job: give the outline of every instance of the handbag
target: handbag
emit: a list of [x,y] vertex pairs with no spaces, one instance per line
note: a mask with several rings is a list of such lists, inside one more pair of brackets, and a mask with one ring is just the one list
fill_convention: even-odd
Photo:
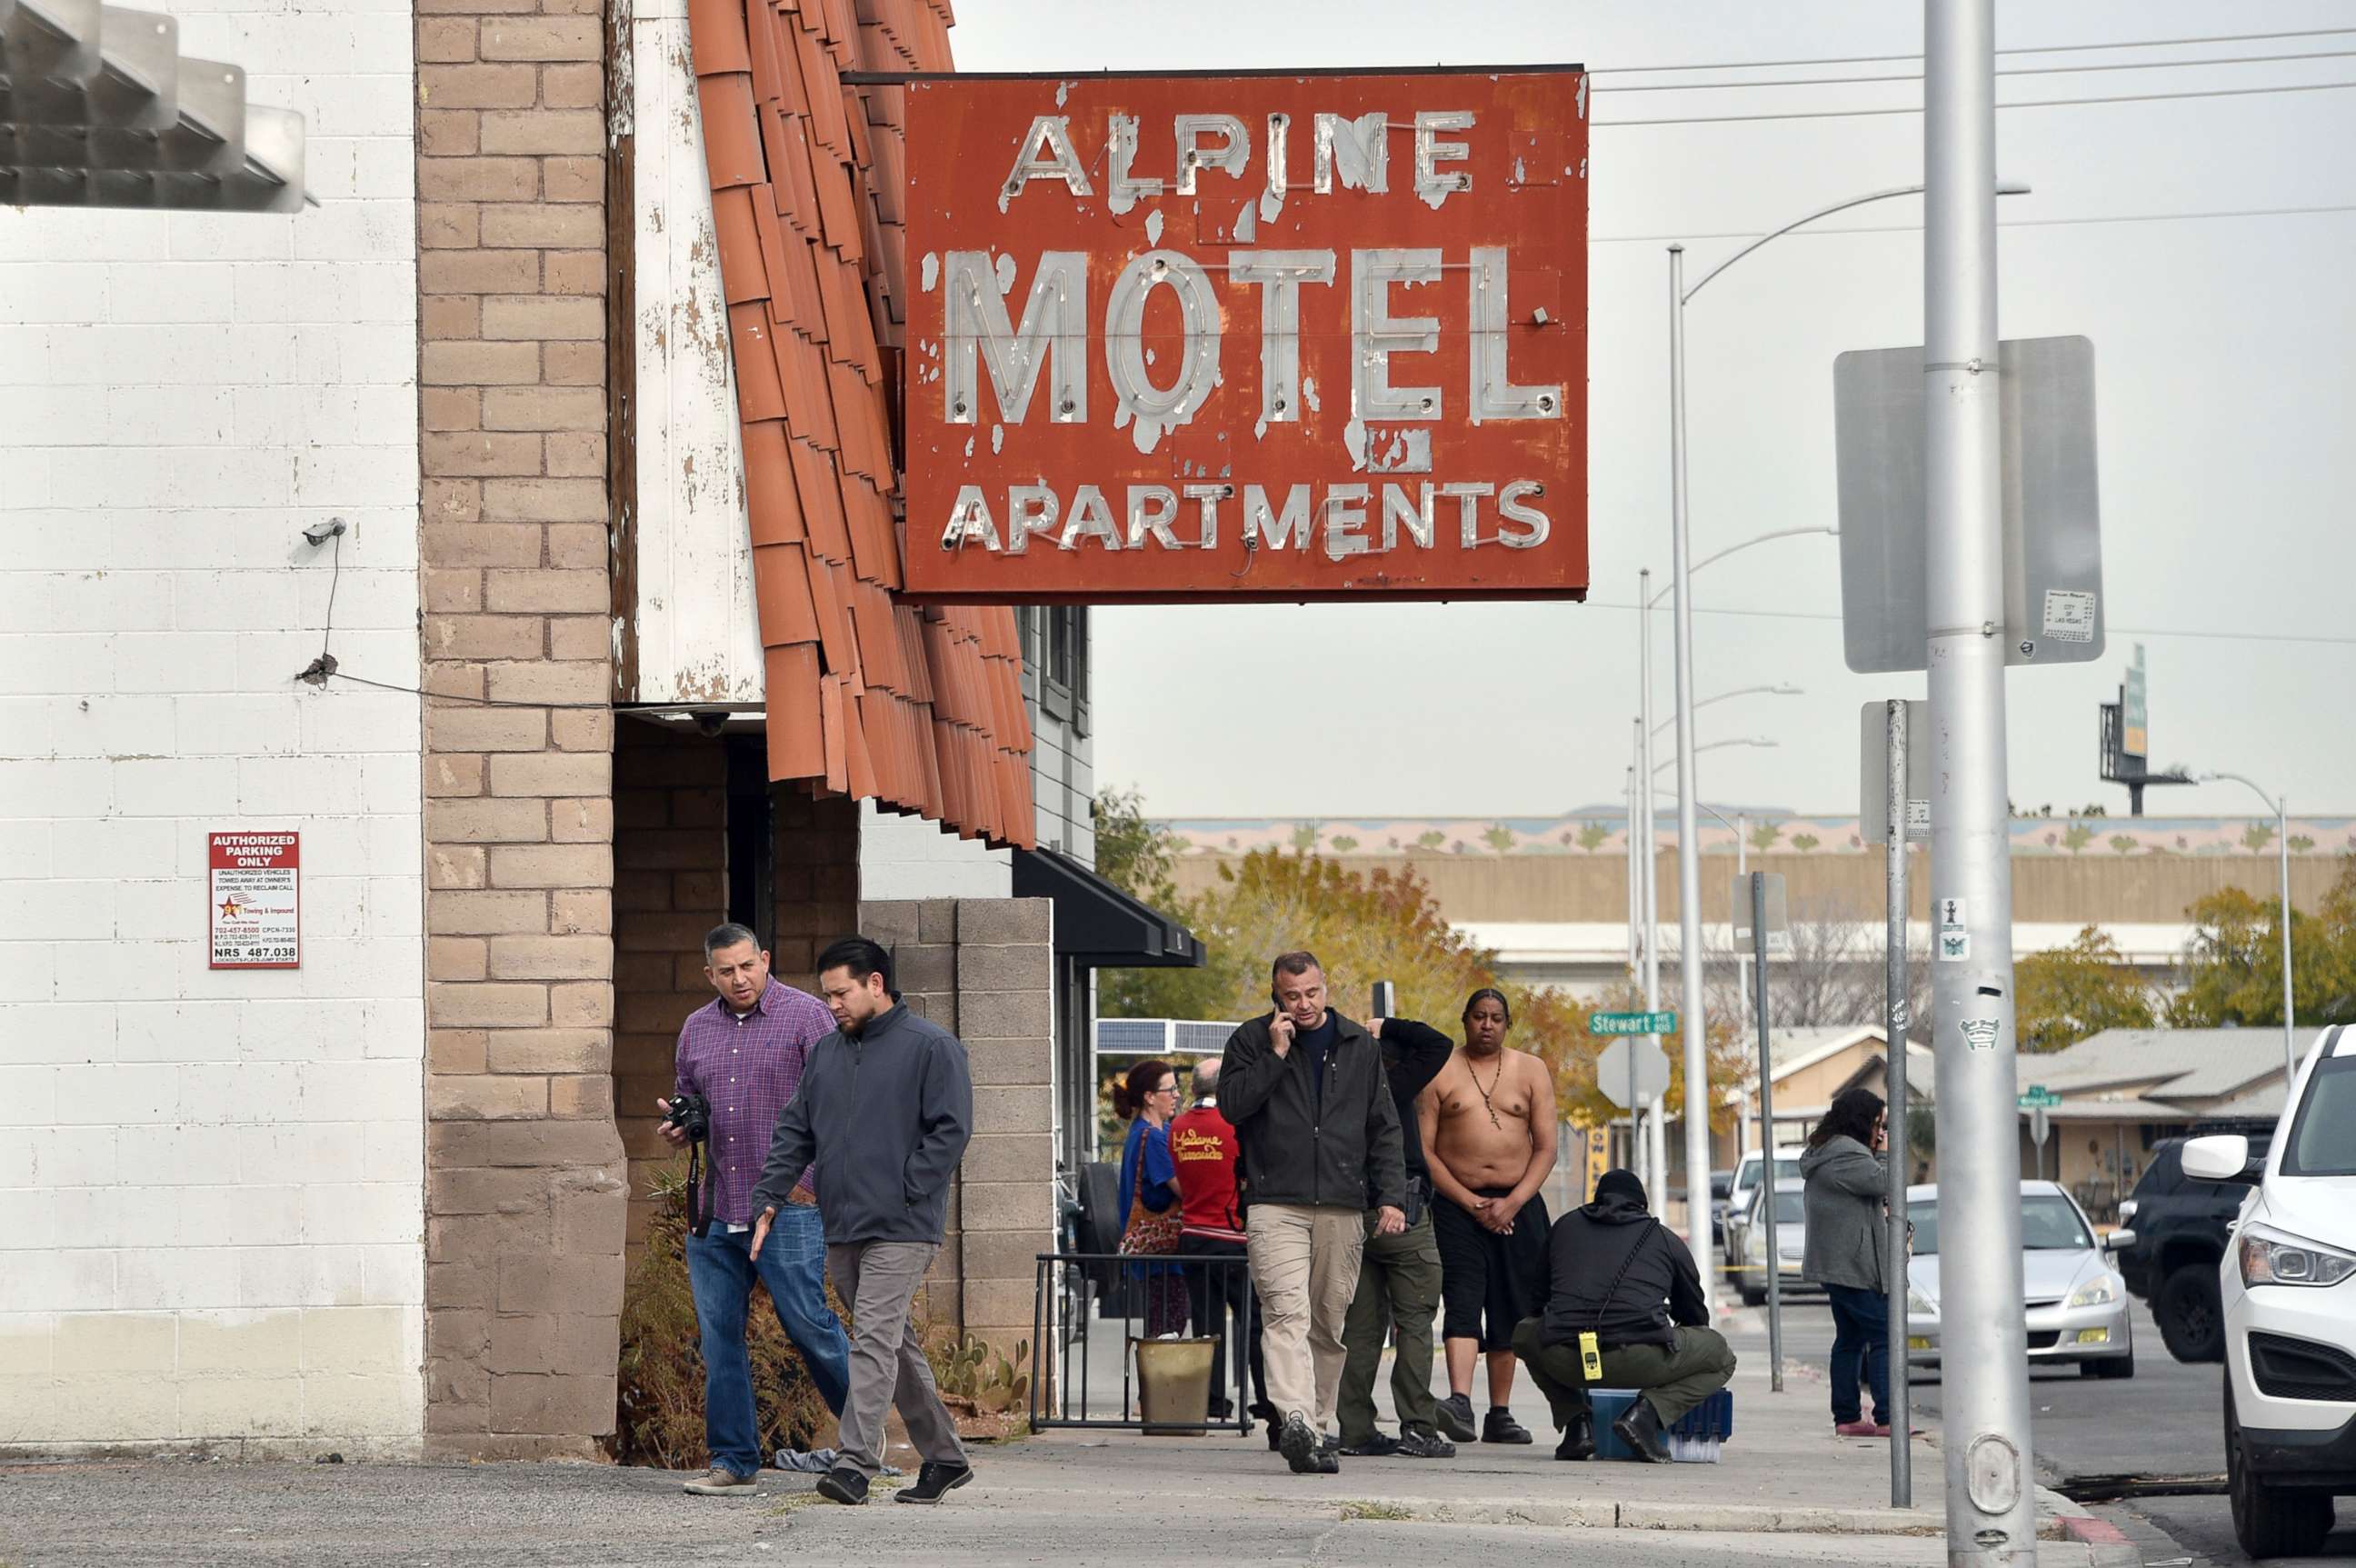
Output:
[[1157,1255],[1173,1253],[1180,1250],[1183,1210],[1177,1201],[1158,1214],[1142,1204],[1143,1172],[1141,1167],[1118,1251],[1124,1255]]

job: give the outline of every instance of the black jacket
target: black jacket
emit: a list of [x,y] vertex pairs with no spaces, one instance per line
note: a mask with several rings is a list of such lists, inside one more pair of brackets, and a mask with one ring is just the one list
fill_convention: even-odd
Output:
[[780,1115],[763,1172],[753,1192],[753,1210],[781,1207],[805,1170],[816,1165],[815,1186],[825,1240],[832,1244],[880,1240],[940,1243],[943,1238],[949,1184],[971,1134],[974,1099],[965,1047],[946,1030],[896,1005],[869,1021],[860,1036],[831,1032],[812,1048],[796,1095]]
[[1218,1083],[1218,1107],[1237,1129],[1242,1151],[1238,1181],[1245,1202],[1350,1208],[1405,1207],[1406,1194],[1399,1113],[1388,1086],[1376,1043],[1361,1026],[1335,1013],[1336,1036],[1324,1070],[1322,1101],[1314,1070],[1298,1044],[1281,1058],[1269,1047],[1269,1015],[1239,1025],[1226,1045]]
[[1696,1265],[1683,1240],[1652,1217],[1642,1205],[1617,1196],[1571,1211],[1554,1224],[1548,1240],[1551,1288],[1544,1316],[1541,1342],[1549,1345],[1574,1344],[1580,1333],[1597,1331],[1601,1348],[1675,1343],[1671,1325],[1705,1326],[1708,1320]]
[[1393,1018],[1385,1020],[1379,1047],[1401,1127],[1404,1168],[1408,1176],[1430,1181],[1430,1174],[1421,1143],[1415,1105],[1418,1096],[1445,1068],[1455,1047],[1454,1042],[1442,1033],[1413,1019]]

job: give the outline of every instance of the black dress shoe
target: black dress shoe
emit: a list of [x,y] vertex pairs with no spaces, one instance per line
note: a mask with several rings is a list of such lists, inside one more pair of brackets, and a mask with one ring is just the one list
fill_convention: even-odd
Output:
[[1562,1461],[1581,1462],[1590,1460],[1596,1451],[1591,1412],[1584,1412],[1572,1417],[1555,1452],[1555,1458]]
[[1635,1397],[1612,1423],[1612,1431],[1628,1447],[1633,1457],[1640,1462],[1659,1464],[1671,1462],[1658,1417],[1651,1405],[1641,1397]]
[[973,1478],[970,1465],[927,1461],[921,1465],[918,1477],[913,1485],[899,1489],[894,1495],[895,1503],[934,1504],[938,1502],[947,1491],[964,1486]]
[[819,1494],[837,1503],[854,1506],[865,1504],[869,1494],[869,1481],[863,1474],[846,1466],[831,1470],[819,1480],[816,1488]]
[[1493,1405],[1486,1413],[1481,1436],[1482,1442],[1512,1444],[1528,1444],[1534,1442],[1533,1434],[1515,1420],[1507,1407]]

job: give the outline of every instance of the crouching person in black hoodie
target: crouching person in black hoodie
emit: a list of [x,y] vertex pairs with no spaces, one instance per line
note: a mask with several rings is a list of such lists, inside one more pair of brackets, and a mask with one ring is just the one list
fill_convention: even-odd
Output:
[[[1562,1217],[1548,1238],[1551,1288],[1545,1314],[1518,1324],[1513,1347],[1550,1403],[1556,1427],[1565,1433],[1555,1457],[1585,1461],[1596,1452],[1588,1385],[1637,1390],[1638,1395],[1613,1423],[1613,1430],[1639,1461],[1657,1464],[1670,1459],[1663,1431],[1729,1382],[1737,1360],[1724,1337],[1710,1328],[1695,1262],[1682,1240],[1647,1213],[1643,1182],[1631,1171],[1614,1168],[1598,1178],[1593,1201]],[[1601,1374],[1590,1378],[1584,1369],[1581,1339],[1592,1335]]]

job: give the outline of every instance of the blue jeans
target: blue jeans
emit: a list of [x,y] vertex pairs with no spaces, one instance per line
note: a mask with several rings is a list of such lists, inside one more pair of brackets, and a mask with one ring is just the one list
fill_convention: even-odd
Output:
[[764,1464],[746,1340],[747,1308],[755,1275],[772,1297],[780,1325],[803,1359],[817,1390],[831,1412],[840,1414],[848,1391],[849,1345],[843,1327],[827,1304],[824,1292],[824,1246],[819,1213],[814,1206],[781,1205],[757,1262],[750,1257],[750,1232],[723,1232],[716,1222],[705,1238],[687,1237],[686,1252],[705,1367],[707,1441],[712,1464],[744,1477],[758,1473]]
[[1860,1369],[1871,1386],[1877,1424],[1886,1422],[1893,1408],[1889,1392],[1888,1315],[1886,1296],[1879,1292],[1827,1283],[1826,1288],[1836,1328],[1829,1366],[1832,1412],[1837,1424],[1860,1420]]

